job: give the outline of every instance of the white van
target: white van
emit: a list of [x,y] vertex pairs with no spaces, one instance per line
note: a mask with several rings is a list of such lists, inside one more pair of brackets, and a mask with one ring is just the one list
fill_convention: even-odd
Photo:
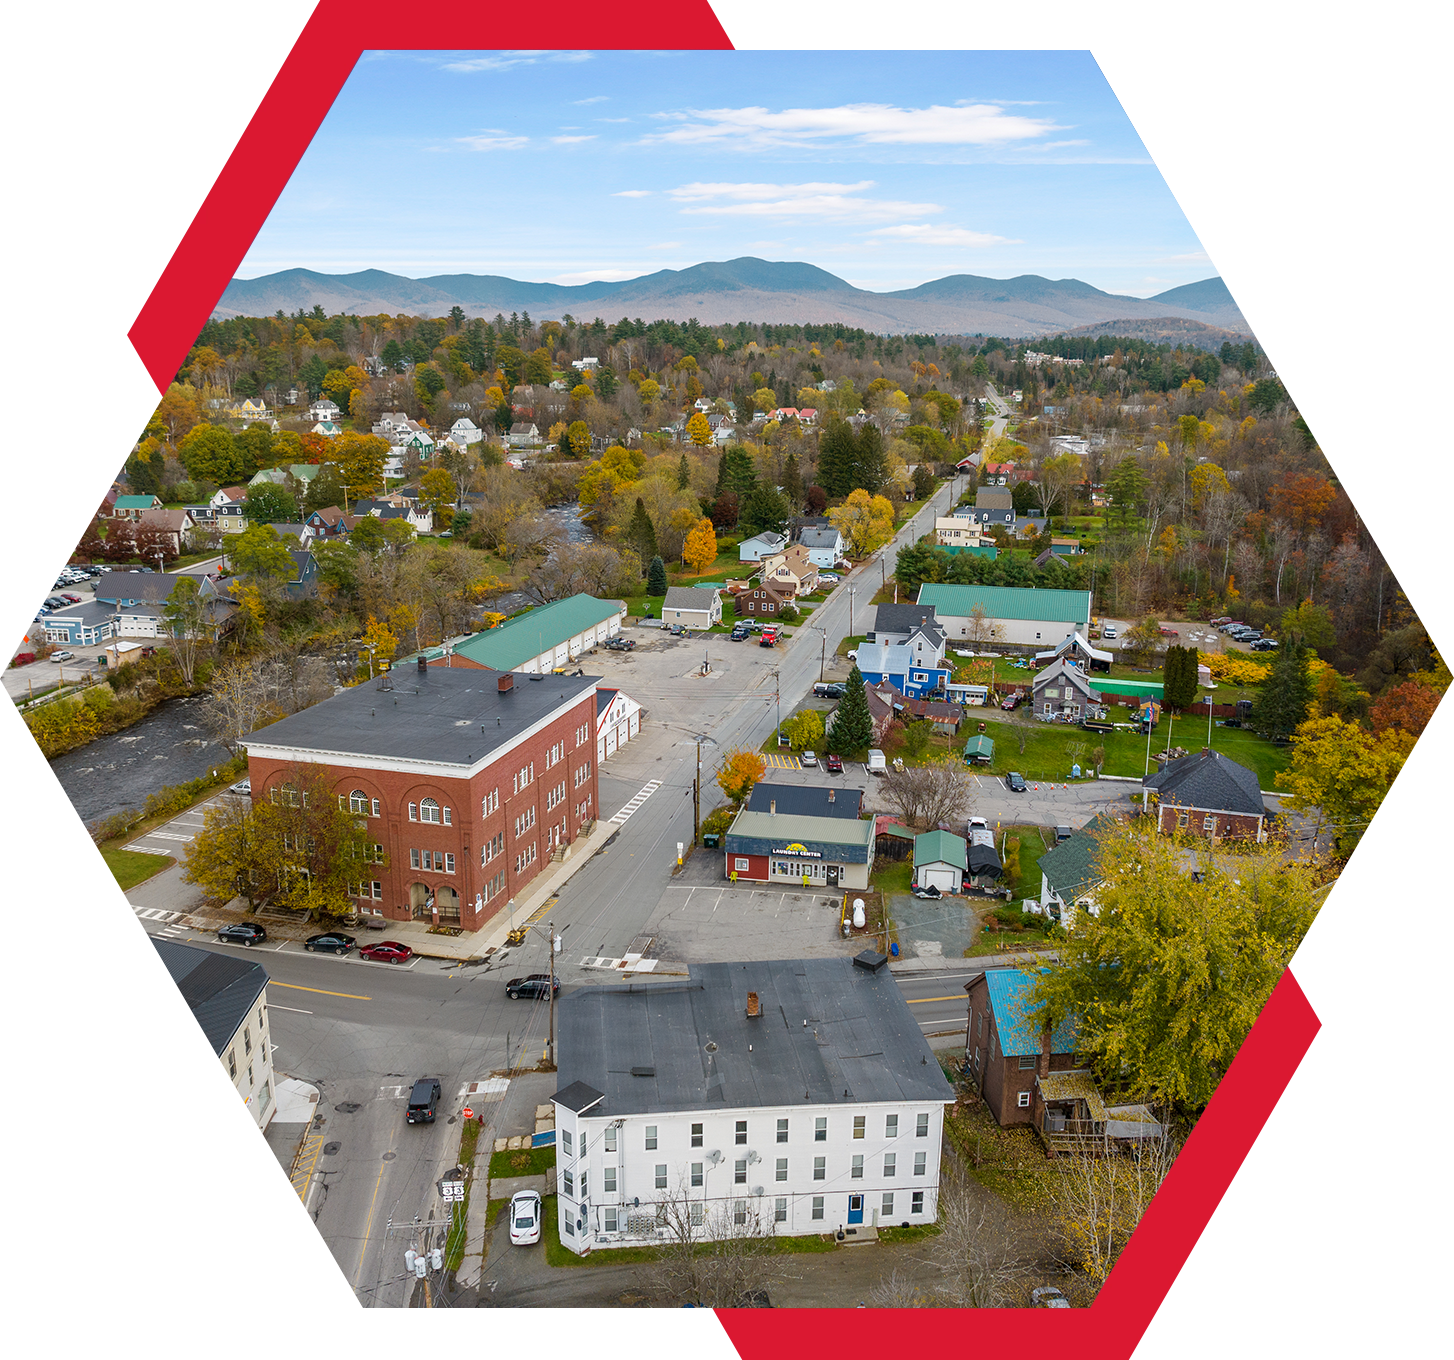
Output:
[[868,757],[866,767],[869,774],[874,775],[886,775],[886,761],[883,751],[879,749],[871,749],[868,753]]

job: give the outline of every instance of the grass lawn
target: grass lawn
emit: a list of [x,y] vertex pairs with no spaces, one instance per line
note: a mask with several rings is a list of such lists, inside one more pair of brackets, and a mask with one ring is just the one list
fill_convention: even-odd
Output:
[[[986,734],[995,741],[995,757],[991,770],[1000,776],[1014,769],[1031,781],[1068,781],[1072,764],[1078,760],[1084,770],[1096,746],[1105,745],[1104,774],[1140,778],[1146,770],[1147,738],[1125,731],[1097,734],[1067,725],[1034,723],[1018,724],[985,719]],[[1288,766],[1291,747],[1280,747],[1245,729],[1213,728],[1212,747],[1256,772],[1263,788],[1272,789],[1275,774]],[[1165,718],[1150,734],[1151,757],[1167,747],[1168,726],[1173,743],[1198,750],[1205,741],[1206,729],[1193,718],[1170,723]],[[1026,742],[1023,753],[1019,747],[1022,734]],[[979,719],[969,725],[972,734]]]
[[1053,829],[1048,836],[1042,835],[1040,827],[1031,825],[1017,826],[1001,827],[1000,846],[1007,852],[1012,843],[1018,843],[1020,871],[1018,878],[1009,885],[1016,901],[1028,897],[1040,897],[1042,876],[1037,859],[1055,844]]
[[945,1132],[972,1176],[1001,1197],[1016,1211],[1041,1215],[1048,1227],[1053,1204],[1052,1195],[1057,1180],[1063,1175],[1063,1164],[1046,1158],[1042,1145],[1030,1127],[1000,1128],[979,1095],[969,1090],[962,1101],[946,1111]]
[[914,869],[911,855],[900,861],[885,861],[880,867],[876,868],[871,876],[871,883],[874,889],[883,894],[907,894],[911,889]]
[[491,1180],[543,1174],[556,1164],[556,1149],[550,1146],[536,1148],[494,1152],[489,1162],[489,1176]]
[[836,655],[845,657],[849,650],[857,648],[866,641],[866,634],[847,637],[841,641],[836,650]]
[[172,864],[169,855],[147,855],[105,844],[99,851],[99,909],[96,916],[96,1011],[101,1023],[96,1028],[96,1109],[90,1117],[96,1121],[97,1190],[96,1195],[97,1314],[100,1319],[100,1355],[121,1360],[121,1186],[123,1178],[121,1160],[121,894]]

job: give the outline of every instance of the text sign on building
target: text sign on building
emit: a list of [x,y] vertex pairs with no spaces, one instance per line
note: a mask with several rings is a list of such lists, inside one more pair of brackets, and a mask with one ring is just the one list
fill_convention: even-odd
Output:
[[788,855],[821,859],[823,856],[821,852],[812,851],[797,843],[778,849],[774,849],[771,854],[780,855]]

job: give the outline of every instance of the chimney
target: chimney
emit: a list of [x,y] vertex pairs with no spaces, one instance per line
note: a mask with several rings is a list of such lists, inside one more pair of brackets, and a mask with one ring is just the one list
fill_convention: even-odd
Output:
[[776,800],[771,798],[769,806],[769,815],[775,815],[776,809]]
[[420,655],[417,660],[417,669],[420,674],[426,673],[428,668],[428,662],[424,656]]
[[747,992],[747,999],[746,1014],[748,1018],[759,1018],[761,1014],[761,1008],[758,993],[754,991]]
[[833,804],[836,800],[836,789],[830,787],[828,791],[828,803]]
[[498,693],[503,695],[509,692],[513,689],[513,673],[509,672],[505,672],[500,675],[497,682],[498,689]]

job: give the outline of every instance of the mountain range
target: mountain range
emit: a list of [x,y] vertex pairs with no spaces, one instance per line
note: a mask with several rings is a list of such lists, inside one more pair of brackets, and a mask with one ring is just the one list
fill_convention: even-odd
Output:
[[528,310],[537,321],[563,316],[689,320],[714,325],[742,322],[849,325],[877,333],[984,334],[1020,339],[1122,321],[1142,323],[1175,319],[1242,336],[1251,332],[1221,278],[1213,277],[1147,298],[1110,294],[1076,279],[1051,280],[1035,275],[996,279],[965,274],[950,275],[909,289],[881,293],[860,289],[813,264],[744,258],[652,273],[628,280],[567,285],[527,282],[491,275],[455,274],[413,279],[374,269],[336,276],[299,268],[229,283],[213,314],[218,317],[290,314],[320,305],[326,313],[444,315],[456,304],[473,317]]

